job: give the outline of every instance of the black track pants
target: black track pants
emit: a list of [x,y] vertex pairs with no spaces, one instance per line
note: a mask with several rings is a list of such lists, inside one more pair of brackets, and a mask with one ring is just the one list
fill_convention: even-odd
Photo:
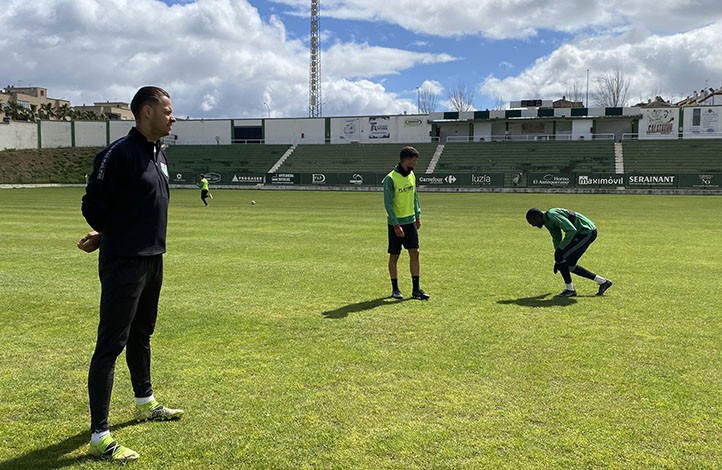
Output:
[[88,382],[91,416],[91,432],[100,432],[108,430],[108,419],[110,399],[113,385],[115,362],[120,353],[126,348],[126,361],[129,369],[135,397],[146,397],[152,394],[150,371],[150,338],[154,330],[163,275],[163,262],[162,255],[143,257],[117,257],[100,255],[99,260],[99,272],[101,284],[100,317],[96,347],[90,365]]

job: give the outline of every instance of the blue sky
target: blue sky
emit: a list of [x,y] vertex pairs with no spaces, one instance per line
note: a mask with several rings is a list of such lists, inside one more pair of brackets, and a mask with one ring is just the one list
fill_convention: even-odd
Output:
[[[722,86],[722,11],[717,0],[672,1],[668,0],[550,0],[544,3],[537,0],[321,0],[323,113],[327,116],[415,113],[418,86],[437,96],[437,111],[449,111],[448,89],[460,81],[474,91],[473,109],[493,109],[521,99],[558,99],[571,92],[584,95],[588,69],[592,96],[597,78],[618,69],[629,82],[629,106],[661,94],[664,99],[676,101],[702,88]],[[69,99],[74,105],[109,100],[128,101],[139,85],[160,84],[171,92],[177,115],[198,118],[232,118],[265,117],[270,107],[272,117],[303,117],[308,115],[308,41],[310,26],[310,0],[5,0],[0,0],[0,46],[4,52],[0,85],[44,86],[51,97]]]

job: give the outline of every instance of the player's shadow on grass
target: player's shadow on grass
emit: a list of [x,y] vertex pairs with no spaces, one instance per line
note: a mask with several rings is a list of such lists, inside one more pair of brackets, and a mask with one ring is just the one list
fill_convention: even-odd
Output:
[[541,295],[516,299],[502,300],[498,301],[497,304],[508,305],[516,305],[526,307],[540,308],[559,306],[567,306],[575,304],[578,301],[573,297],[569,298],[565,297],[556,297],[558,296],[549,297],[552,293],[547,293]]
[[324,312],[322,314],[325,318],[336,319],[346,318],[349,314],[371,310],[380,306],[395,304],[409,300],[409,299],[398,300],[390,297],[384,297],[376,299],[365,301],[347,305],[336,309]]
[[[0,470],[39,469],[54,469],[73,466],[89,460],[97,460],[90,456],[88,452],[84,452],[83,455],[68,457],[66,455],[86,446],[89,452],[90,431],[84,430],[62,441],[42,448],[33,450],[17,457],[4,461],[0,462]],[[133,420],[111,426],[111,431],[115,431],[132,425],[141,424]]]

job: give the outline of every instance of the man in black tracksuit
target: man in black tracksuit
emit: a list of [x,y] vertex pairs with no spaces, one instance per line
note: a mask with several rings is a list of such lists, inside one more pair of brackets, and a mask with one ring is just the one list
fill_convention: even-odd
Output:
[[101,284],[100,317],[96,347],[90,365],[88,382],[91,416],[91,454],[101,458],[124,461],[139,458],[136,452],[118,444],[109,434],[108,416],[116,360],[124,348],[136,401],[136,420],[180,418],[184,411],[171,409],[158,404],[153,395],[150,372],[150,338],[154,330],[163,275],[163,254],[166,249],[166,235],[169,194],[167,160],[158,140],[168,134],[175,119],[169,94],[158,87],[142,87],[130,103],[137,124],[129,133],[98,154],[82,202],[82,213],[93,230],[79,241],[78,247],[89,253],[100,247],[99,274]]

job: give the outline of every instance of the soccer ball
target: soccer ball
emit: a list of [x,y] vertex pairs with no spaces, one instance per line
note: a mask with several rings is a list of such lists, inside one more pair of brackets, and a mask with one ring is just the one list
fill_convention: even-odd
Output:
[[256,201],[255,200],[251,200],[251,205],[255,205],[256,203]]

